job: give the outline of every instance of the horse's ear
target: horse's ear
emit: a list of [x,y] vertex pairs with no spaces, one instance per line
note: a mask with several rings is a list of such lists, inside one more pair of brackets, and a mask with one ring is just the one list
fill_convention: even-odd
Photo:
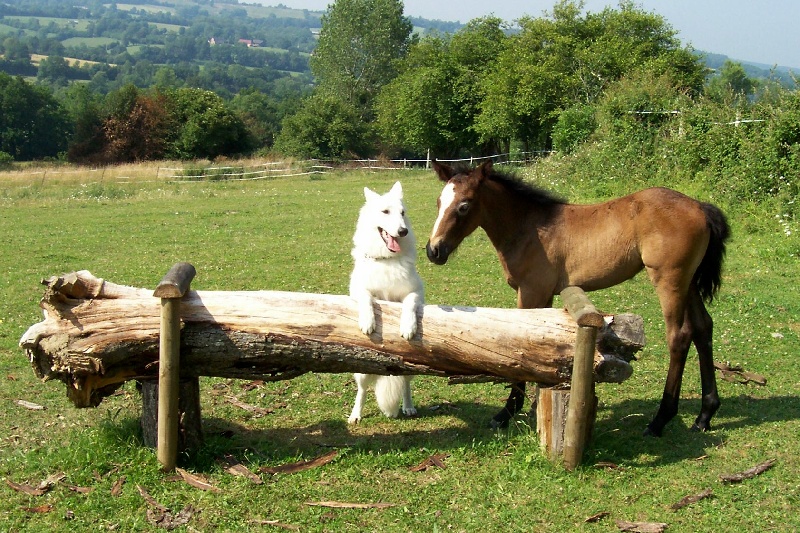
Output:
[[453,174],[452,168],[446,165],[435,160],[433,160],[432,163],[433,170],[435,171],[441,181],[448,182],[452,178]]
[[481,164],[479,168],[480,173],[482,179],[487,177],[492,174],[493,168],[493,163],[491,160],[487,160],[487,161]]

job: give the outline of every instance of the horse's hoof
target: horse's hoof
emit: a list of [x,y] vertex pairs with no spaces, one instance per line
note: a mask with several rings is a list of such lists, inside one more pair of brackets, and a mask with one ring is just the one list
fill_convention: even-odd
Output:
[[494,418],[490,420],[490,428],[495,430],[498,429],[504,429],[508,427],[509,423],[508,419],[502,420],[498,420]]
[[649,426],[644,430],[643,435],[645,437],[661,437],[662,435],[662,431],[660,430],[656,430],[650,426]]
[[701,424],[695,423],[691,426],[690,431],[695,432],[703,432],[703,433],[711,430],[711,428],[709,424]]

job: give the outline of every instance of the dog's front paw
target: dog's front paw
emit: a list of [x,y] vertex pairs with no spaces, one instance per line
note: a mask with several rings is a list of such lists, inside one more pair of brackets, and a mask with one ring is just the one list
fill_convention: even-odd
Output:
[[407,340],[411,340],[415,335],[417,331],[417,323],[416,316],[401,315],[400,326],[400,333],[403,338]]
[[348,419],[348,424],[357,424],[360,422],[361,418],[360,416],[351,415]]
[[417,415],[417,410],[413,407],[409,408],[402,408],[404,415],[411,417],[413,417]]
[[367,314],[361,314],[359,317],[359,327],[362,332],[366,335],[372,334],[375,330],[375,319],[374,314],[371,313]]

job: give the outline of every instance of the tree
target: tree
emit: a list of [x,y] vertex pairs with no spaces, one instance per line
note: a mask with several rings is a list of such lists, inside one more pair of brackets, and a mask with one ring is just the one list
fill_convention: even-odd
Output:
[[551,132],[561,112],[579,103],[592,104],[610,84],[635,69],[646,67],[655,75],[667,74],[690,92],[700,90],[702,86],[702,70],[698,60],[682,49],[674,31],[661,16],[642,11],[629,1],[621,2],[618,10],[608,8],[601,12],[582,15],[582,3],[564,0],[556,4],[548,18],[520,20],[521,31],[510,39],[509,44],[500,55],[491,74],[486,77],[486,96],[475,128],[485,137],[517,139],[527,148],[549,148]]
[[722,102],[734,101],[739,102],[744,101],[755,92],[757,85],[755,81],[748,77],[741,63],[726,60],[718,73],[709,80],[706,89],[706,94],[711,98],[717,101]]
[[359,119],[359,111],[349,104],[326,93],[317,92],[305,100],[298,111],[283,120],[281,131],[275,143],[275,150],[285,155],[304,158],[336,159],[358,155],[366,150],[365,144],[368,137],[368,127]]
[[213,158],[223,155],[227,156],[246,152],[250,147],[247,143],[247,136],[243,122],[233,111],[228,108],[222,98],[210,91],[190,88],[181,88],[166,93],[168,100],[168,108],[177,131],[171,141],[168,149],[171,155],[182,159],[203,158]]
[[312,72],[317,79],[319,89],[358,109],[362,119],[371,121],[373,102],[380,88],[396,76],[396,60],[404,56],[411,41],[412,23],[403,16],[403,3],[399,0],[336,0],[323,17],[318,45],[309,62]]
[[4,73],[0,73],[0,151],[9,154],[16,160],[29,160],[56,156],[65,150],[70,133],[70,122],[66,112],[47,87],[31,85],[19,77],[14,78]]
[[412,46],[406,58],[400,62],[400,74],[382,88],[376,106],[379,130],[383,141],[387,146],[421,155],[428,149],[439,157],[456,156],[462,149],[471,151],[481,144],[474,125],[484,93],[481,81],[504,45],[506,39],[499,17],[473,20],[451,37],[429,36]]

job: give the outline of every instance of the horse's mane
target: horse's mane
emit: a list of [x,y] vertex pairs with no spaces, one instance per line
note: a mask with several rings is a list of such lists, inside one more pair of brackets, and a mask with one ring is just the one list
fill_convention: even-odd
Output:
[[510,173],[503,172],[492,169],[489,179],[501,185],[507,190],[518,198],[521,198],[533,204],[544,207],[545,206],[562,205],[568,203],[565,199],[551,192],[533,185]]

